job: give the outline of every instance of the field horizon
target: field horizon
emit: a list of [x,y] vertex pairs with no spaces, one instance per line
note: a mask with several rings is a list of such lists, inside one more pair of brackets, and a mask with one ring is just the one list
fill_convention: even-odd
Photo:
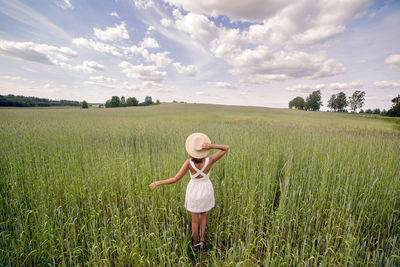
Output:
[[[400,152],[400,133],[397,121],[356,114],[328,112],[311,112],[277,108],[206,104],[164,103],[148,107],[98,108],[83,109],[54,107],[38,108],[0,108],[0,193],[1,200],[0,245],[0,265],[114,265],[237,265],[400,265]],[[184,148],[186,137],[193,132],[205,132],[213,142],[230,145],[230,152],[211,169],[210,176],[215,191],[216,207],[209,212],[206,237],[209,248],[205,253],[193,253],[190,249],[190,216],[184,208],[184,194],[189,179],[188,174],[177,183],[150,190],[148,186],[153,181],[173,177],[188,157]]]

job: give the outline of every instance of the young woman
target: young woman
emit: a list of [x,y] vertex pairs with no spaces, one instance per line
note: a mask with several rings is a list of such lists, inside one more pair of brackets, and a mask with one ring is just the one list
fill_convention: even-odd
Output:
[[[214,163],[220,159],[230,148],[226,145],[221,145],[211,144],[209,137],[202,133],[193,133],[187,138],[185,146],[190,158],[186,160],[181,168],[175,176],[175,177],[164,180],[153,182],[150,186],[151,190],[160,185],[170,184],[178,181],[189,171],[191,178],[187,186],[185,201],[185,208],[191,213],[192,219],[192,237],[193,251],[203,250],[205,246],[206,212],[213,208],[215,204],[213,187],[209,178],[210,170]],[[219,149],[220,151],[208,157],[206,157],[210,149]],[[199,225],[200,227],[200,239],[199,236]]]

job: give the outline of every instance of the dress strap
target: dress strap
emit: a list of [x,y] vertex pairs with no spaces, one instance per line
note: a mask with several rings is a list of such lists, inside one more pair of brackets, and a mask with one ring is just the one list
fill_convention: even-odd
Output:
[[204,165],[202,169],[200,170],[195,166],[192,160],[190,160],[190,163],[193,168],[196,172],[197,173],[192,176],[194,177],[198,177],[196,176],[202,175],[203,177],[207,175],[203,172],[207,166],[209,162],[209,157],[207,157]]

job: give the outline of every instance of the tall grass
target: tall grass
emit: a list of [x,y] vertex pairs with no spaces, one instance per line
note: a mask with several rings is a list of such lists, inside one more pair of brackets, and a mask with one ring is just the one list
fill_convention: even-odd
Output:
[[[105,265],[118,264],[153,265],[189,265],[199,263],[213,265],[357,265],[400,265],[400,148],[399,133],[391,123],[356,115],[208,105],[166,104],[152,107],[111,109],[0,109],[0,201],[1,205],[0,238],[0,265],[75,264]],[[203,254],[193,254],[190,250],[190,217],[183,205],[188,176],[176,184],[157,188],[153,192],[147,187],[152,181],[173,177],[187,156],[183,146],[186,138],[191,132],[203,131],[216,143],[228,144],[231,148],[228,154],[212,168],[210,176],[215,189],[216,207],[208,213],[208,226],[206,238],[211,248]]]

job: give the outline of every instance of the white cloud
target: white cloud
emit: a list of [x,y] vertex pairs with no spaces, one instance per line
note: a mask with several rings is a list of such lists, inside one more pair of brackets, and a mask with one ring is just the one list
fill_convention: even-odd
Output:
[[220,0],[216,1],[202,0],[163,0],[170,4],[184,9],[191,12],[202,14],[206,14],[209,16],[217,17],[221,15],[225,15],[234,20],[254,21],[260,21],[274,14],[286,6],[291,1],[287,0],[278,1],[276,0],[252,0],[242,1]]
[[296,84],[298,85],[289,86],[285,88],[286,91],[304,93],[311,93],[312,91],[321,90],[325,89],[326,88],[325,84],[308,85],[304,84]]
[[190,65],[184,66],[177,62],[175,63],[173,63],[173,65],[179,73],[184,75],[187,76],[196,76],[198,72],[198,68],[196,66],[192,65]]
[[329,59],[323,54],[308,54],[304,52],[296,51],[281,51],[274,53],[265,46],[258,46],[255,50],[247,49],[239,53],[235,52],[223,56],[225,60],[234,67],[231,71],[234,75],[241,77],[241,82],[250,83],[265,83],[269,80],[285,80],[291,78],[302,78],[315,79],[335,75],[341,73],[345,70],[344,66],[333,59]]
[[115,41],[125,39],[129,39],[129,34],[126,28],[126,26],[124,22],[123,22],[119,25],[115,24],[115,27],[108,27],[107,26],[105,30],[103,30],[96,28],[93,29],[94,33],[95,36],[99,39],[103,41]]
[[[175,90],[171,87],[167,87],[164,85],[160,83],[156,82],[150,82],[146,81],[148,82],[142,82],[141,87],[146,90],[151,90],[152,92],[163,93],[170,93],[174,91]],[[153,100],[154,102],[154,99]]]
[[32,42],[16,42],[10,41],[0,40],[0,55],[3,55],[24,60],[30,61],[37,62],[50,65],[60,65],[60,61],[65,61],[77,57],[77,52],[67,47],[58,47],[45,44],[40,44]]
[[338,83],[332,83],[328,86],[333,90],[338,90],[355,89],[359,89],[363,87],[363,81],[352,81],[354,82]]
[[390,67],[396,70],[400,71],[400,54],[393,54],[386,58],[384,62],[385,64],[390,65]]
[[138,86],[130,83],[126,81],[122,82],[121,82],[116,79],[108,77],[100,76],[91,76],[88,81],[83,82],[84,85],[88,85],[112,89],[121,89],[131,91],[137,91],[139,90]]
[[159,48],[159,45],[156,39],[150,37],[146,37],[141,43],[141,47],[146,48]]
[[118,51],[116,47],[97,41],[92,40],[92,39],[81,38],[77,38],[72,41],[74,45],[83,47],[96,50],[96,51],[105,53],[109,53],[116,56],[122,56],[122,54]]
[[146,9],[150,7],[154,6],[154,4],[153,0],[134,0],[134,3],[137,8],[142,9]]
[[171,20],[170,19],[162,18],[164,19],[160,19],[162,20],[160,21],[163,26],[168,27],[171,25]]
[[159,83],[163,81],[166,75],[166,72],[164,72],[158,71],[156,66],[145,66],[141,64],[142,65],[133,65],[128,62],[124,61],[119,64],[119,66],[122,70],[122,71],[126,76],[131,78],[135,78],[142,81],[152,82]]
[[74,8],[70,1],[71,0],[61,0],[63,1],[58,1],[57,0],[56,5],[62,8],[63,9],[72,9]]
[[374,87],[381,88],[400,88],[400,80],[398,81],[382,81],[374,82],[373,85]]
[[206,16],[192,13],[188,13],[187,15],[180,18],[176,20],[176,27],[180,30],[184,32],[189,33],[192,38],[195,39],[209,41],[213,39],[218,36],[218,29],[213,22],[210,21]]
[[137,47],[139,46],[133,46],[129,47],[124,47],[124,50],[126,54],[132,53],[141,55],[145,58],[147,62],[154,62],[157,66],[158,67],[164,67],[170,64],[172,61],[168,56],[169,52],[167,51],[155,53],[149,53],[147,49],[146,50],[143,46]]
[[81,71],[89,73],[92,73],[98,71],[102,71],[104,70],[104,66],[94,61],[85,61],[81,64],[76,66],[74,66],[70,69],[77,71]]
[[236,88],[235,86],[230,83],[226,82],[208,82],[208,86],[209,84],[210,86],[224,89],[232,89]]
[[4,80],[17,81],[30,81],[32,80],[23,77],[17,76],[2,75],[1,77],[0,75],[0,79]]
[[120,17],[118,13],[116,12],[112,12],[108,14],[111,16],[113,16],[119,18]]

